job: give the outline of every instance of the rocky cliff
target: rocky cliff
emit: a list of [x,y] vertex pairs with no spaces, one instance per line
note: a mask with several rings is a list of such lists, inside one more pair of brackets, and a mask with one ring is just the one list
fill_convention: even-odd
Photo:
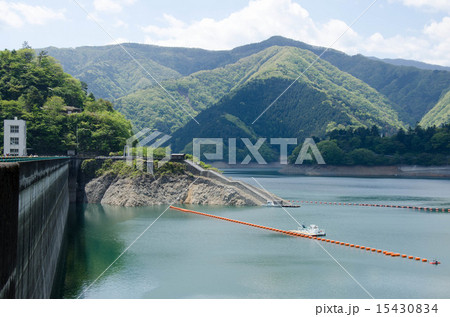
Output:
[[124,177],[118,176],[112,173],[107,173],[88,182],[85,187],[86,197],[87,202],[121,206],[141,206],[178,203],[191,204],[214,205],[262,205],[261,198],[241,190],[235,186],[226,184],[214,179],[202,176],[197,177],[187,173],[183,174],[167,174],[155,179],[151,174],[145,174],[133,177]]

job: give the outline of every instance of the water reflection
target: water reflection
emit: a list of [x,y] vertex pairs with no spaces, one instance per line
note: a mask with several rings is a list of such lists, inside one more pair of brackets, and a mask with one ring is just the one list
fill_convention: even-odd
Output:
[[[112,230],[112,226],[118,222],[122,222],[135,217],[139,210],[131,208],[122,208],[107,206],[106,207],[99,204],[88,204],[86,205],[71,205],[68,220],[65,247],[66,251],[65,260],[63,264],[63,285],[56,286],[55,297],[59,297],[74,298],[78,297],[89,284],[99,276],[120,254],[125,247],[119,233]],[[120,269],[120,260],[115,265]]]

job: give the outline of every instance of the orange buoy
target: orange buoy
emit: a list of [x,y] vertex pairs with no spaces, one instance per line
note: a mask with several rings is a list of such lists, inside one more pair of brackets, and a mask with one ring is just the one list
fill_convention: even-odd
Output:
[[414,257],[412,256],[408,256],[408,259],[414,259]]
[[350,247],[355,247],[355,245],[354,244],[350,244]]
[[[187,212],[199,215],[206,216],[213,218],[227,221],[263,229],[281,233],[292,236],[296,236],[322,241],[358,248],[369,251],[380,253],[394,257],[397,257],[401,255],[398,253],[390,252],[379,249],[341,242],[341,241],[327,239],[314,236],[297,233],[259,225],[254,224],[241,221],[204,213],[185,209],[172,206],[170,208],[184,212]],[[428,260],[424,258],[417,257],[411,256],[407,256],[406,254],[402,254],[401,257],[404,258],[414,259],[417,261],[428,262]]]

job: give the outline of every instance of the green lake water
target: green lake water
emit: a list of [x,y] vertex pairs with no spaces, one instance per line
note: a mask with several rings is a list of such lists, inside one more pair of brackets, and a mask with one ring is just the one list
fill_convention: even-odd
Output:
[[[61,284],[55,293],[57,297],[80,298],[370,298],[369,292],[374,298],[450,298],[450,213],[441,213],[388,208],[345,206],[305,205],[288,210],[297,221],[307,224],[316,224],[327,232],[327,238],[430,259],[436,258],[443,263],[437,266],[400,258],[394,258],[362,250],[288,236],[260,229],[172,210],[164,206],[129,208],[89,204],[72,208],[67,239],[64,270],[60,276]],[[282,176],[270,171],[230,170],[226,175],[256,185],[252,177],[268,190],[286,199],[339,202],[370,203],[450,208],[450,180],[304,177]],[[288,230],[298,228],[295,222],[282,208],[195,206],[191,205],[186,208],[252,223]],[[99,278],[100,274],[153,222],[152,226]],[[368,291],[363,290],[355,280]]]

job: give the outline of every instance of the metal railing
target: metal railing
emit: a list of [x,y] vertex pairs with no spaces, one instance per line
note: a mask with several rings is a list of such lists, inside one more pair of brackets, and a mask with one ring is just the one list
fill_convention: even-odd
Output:
[[66,156],[51,156],[45,157],[39,156],[41,157],[0,157],[0,162],[7,163],[20,162],[35,161],[46,160],[61,159],[70,158]]

